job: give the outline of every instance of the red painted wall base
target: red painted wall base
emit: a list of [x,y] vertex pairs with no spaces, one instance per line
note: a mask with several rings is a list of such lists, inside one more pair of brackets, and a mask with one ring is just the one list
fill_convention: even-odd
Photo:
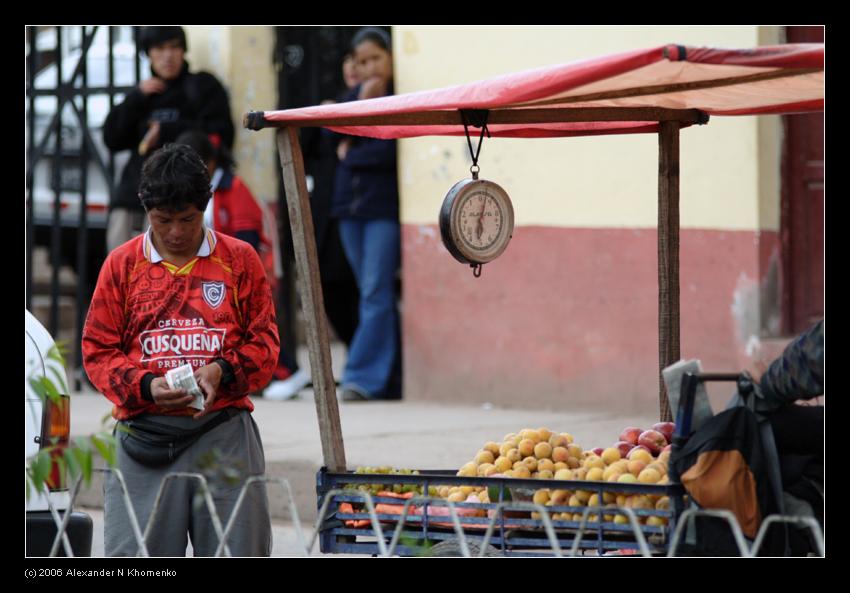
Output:
[[[412,400],[479,403],[563,409],[567,407],[625,413],[658,409],[657,241],[655,229],[576,229],[541,227],[518,227],[504,256],[483,267],[482,278],[475,279],[470,268],[455,261],[443,246],[436,225],[403,225],[403,321],[405,398]],[[778,249],[776,233],[682,229],[680,239],[681,347],[682,358],[700,358],[706,371],[740,371],[759,350],[756,337],[766,323],[765,287]],[[731,391],[726,390],[719,397],[716,407],[723,404]]]

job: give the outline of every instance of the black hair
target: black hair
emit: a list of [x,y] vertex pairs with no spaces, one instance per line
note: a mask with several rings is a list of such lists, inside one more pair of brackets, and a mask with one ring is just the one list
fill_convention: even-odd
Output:
[[187,45],[185,32],[181,26],[151,26],[142,28],[139,39],[139,47],[148,55],[152,47],[175,39],[179,41],[184,52],[187,51]]
[[351,46],[352,53],[362,42],[371,41],[386,51],[392,53],[392,45],[390,35],[383,29],[376,27],[366,27],[357,31],[352,39]]
[[189,130],[179,135],[174,144],[187,145],[194,149],[205,163],[216,158],[215,149],[212,143],[204,132],[200,130]]
[[196,151],[187,145],[175,144],[168,144],[154,152],[145,162],[142,169],[138,195],[145,210],[160,209],[178,213],[193,204],[200,212],[205,210],[211,196],[209,175],[205,164]]
[[235,168],[236,164],[231,154],[224,144],[220,140],[218,148],[215,146],[206,132],[198,129],[194,129],[183,132],[175,141],[175,144],[183,144],[189,146],[194,149],[206,164],[211,160],[215,160],[217,166],[223,169],[231,171]]

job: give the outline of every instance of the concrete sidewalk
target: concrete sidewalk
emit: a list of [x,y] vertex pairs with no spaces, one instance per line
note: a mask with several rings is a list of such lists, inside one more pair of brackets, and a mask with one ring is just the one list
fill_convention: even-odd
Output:
[[[340,414],[348,469],[353,470],[359,466],[387,466],[412,469],[457,469],[470,460],[487,441],[501,441],[505,434],[527,428],[545,427],[558,432],[569,432],[583,448],[611,446],[625,426],[649,427],[658,420],[652,409],[642,416],[627,415],[623,416],[606,413],[570,412],[568,402],[564,401],[564,410],[509,409],[485,405],[453,405],[397,401],[393,402],[340,402]],[[254,418],[258,425],[264,444],[268,477],[287,478],[293,489],[300,521],[313,522],[316,516],[315,478],[323,463],[315,405],[310,390],[305,390],[300,399],[283,402],[255,399]],[[110,417],[105,425],[100,421],[111,412],[111,403],[100,394],[90,391],[75,393],[72,399],[72,436],[88,435],[111,428],[113,422]],[[269,493],[274,519],[292,520],[287,497],[279,486],[269,486]],[[102,506],[102,483],[98,473],[95,483],[81,494],[79,505],[98,508]]]

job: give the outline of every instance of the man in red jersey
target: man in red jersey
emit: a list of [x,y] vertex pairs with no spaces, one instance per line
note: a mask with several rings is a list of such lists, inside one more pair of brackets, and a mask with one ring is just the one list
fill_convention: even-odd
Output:
[[[83,332],[84,366],[93,384],[115,405],[113,415],[117,419],[118,461],[140,528],[145,531],[161,486],[163,491],[145,542],[149,555],[183,556],[190,536],[195,555],[213,555],[220,541],[206,504],[193,504],[196,495],[203,494],[199,479],[163,479],[171,472],[203,473],[207,477],[221,525],[228,522],[245,479],[266,471],[260,434],[252,418],[253,405],[247,395],[267,385],[278,362],[279,341],[271,292],[261,261],[251,245],[204,228],[203,213],[211,194],[208,171],[197,153],[187,146],[169,145],[153,154],[143,166],[139,195],[150,224],[148,231],[111,252],[100,273]],[[265,483],[255,482],[249,488],[226,544],[234,556],[270,556],[271,528]],[[105,551],[108,556],[136,555],[139,551],[118,476],[109,473],[104,485]],[[194,398],[183,389],[171,389],[165,378],[166,371],[189,364],[204,396],[203,410],[189,407]],[[214,476],[236,472],[238,483],[219,484]]]

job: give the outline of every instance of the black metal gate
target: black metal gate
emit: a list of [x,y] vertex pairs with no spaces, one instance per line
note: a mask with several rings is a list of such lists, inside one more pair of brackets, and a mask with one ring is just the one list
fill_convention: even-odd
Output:
[[[142,63],[137,47],[138,27],[83,26],[79,27],[26,27],[27,122],[26,201],[26,307],[32,309],[34,292],[49,295],[48,331],[56,338],[60,325],[59,296],[75,296],[76,310],[73,366],[78,370],[82,365],[80,335],[99,269],[106,255],[105,233],[109,199],[114,189],[116,169],[122,163],[103,144],[100,128],[108,111],[140,82]],[[50,277],[48,283],[34,283],[33,252],[39,246],[49,247]],[[60,287],[60,267],[70,265],[76,273],[75,286]],[[74,382],[79,390],[81,376],[77,375]]]

